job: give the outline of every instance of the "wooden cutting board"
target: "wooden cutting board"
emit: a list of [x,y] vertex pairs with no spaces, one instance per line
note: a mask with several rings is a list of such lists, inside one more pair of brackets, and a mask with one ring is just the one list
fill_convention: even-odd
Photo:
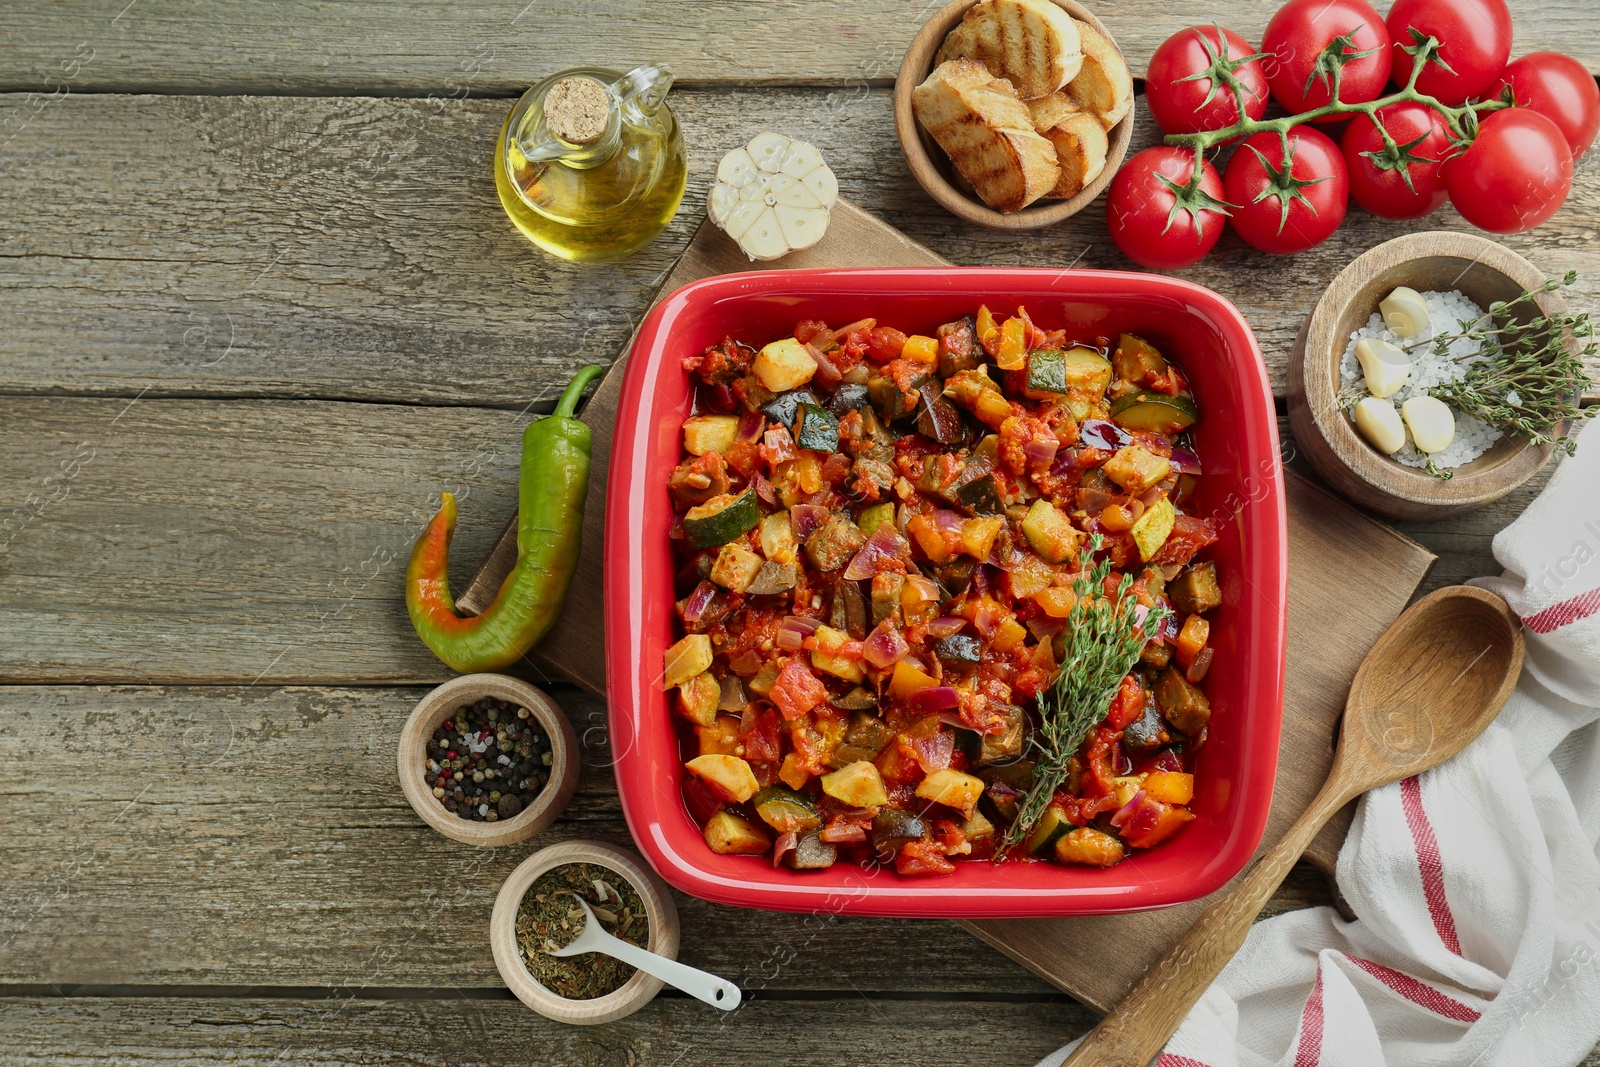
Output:
[[[1331,767],[1334,729],[1356,668],[1372,643],[1405,607],[1436,559],[1424,548],[1293,472],[1286,472],[1290,558],[1287,666],[1284,716],[1274,801],[1261,848],[1273,845],[1310,802]],[[1203,908],[1204,901],[1157,911],[1079,918],[963,921],[967,929],[1085,1003],[1107,1011]],[[624,349],[581,415],[594,433],[594,457],[581,560],[562,618],[532,655],[542,666],[603,697],[605,689],[601,563],[605,491],[613,426],[627,355]],[[948,266],[947,261],[851,203],[839,201],[824,240],[775,264],[751,263],[721,231],[704,222],[657,292],[658,298],[691,281],[717,274],[776,267]],[[516,559],[514,518],[457,603],[462,611],[479,612],[490,602]],[[1346,809],[1324,829],[1306,856],[1330,874],[1354,809]]]

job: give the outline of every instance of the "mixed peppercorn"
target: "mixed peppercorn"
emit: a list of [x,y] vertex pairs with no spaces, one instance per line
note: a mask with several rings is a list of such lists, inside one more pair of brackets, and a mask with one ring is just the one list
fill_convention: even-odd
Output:
[[[1105,865],[1171,837],[1191,818],[1192,762],[1206,735],[1211,707],[1199,685],[1213,661],[1206,613],[1222,603],[1214,566],[1193,557],[1217,536],[1210,522],[1192,514],[1200,465],[1185,435],[1199,415],[1181,370],[1132,334],[1072,344],[1064,331],[1040,329],[1022,309],[1000,321],[985,308],[925,335],[908,335],[869,319],[835,329],[813,320],[759,350],[731,339],[683,362],[697,382],[695,412],[682,427],[686,456],[668,480],[680,561],[677,612],[685,637],[666,652],[664,683],[693,732],[683,793],[713,851],[765,855],[799,869],[827,867],[839,858],[891,864],[905,875],[950,874],[957,859],[993,857],[1035,775],[1029,740],[1037,726],[1036,699],[1064,669],[1066,626],[1080,597],[1134,596],[1145,609],[1174,609],[1079,749],[1066,781],[1015,855]],[[1110,573],[1092,592],[1077,585],[1093,544]]]
[[548,737],[528,709],[489,696],[462,707],[436,729],[427,746],[424,780],[445,809],[466,820],[491,822],[514,817],[531,804],[549,780],[552,755]]

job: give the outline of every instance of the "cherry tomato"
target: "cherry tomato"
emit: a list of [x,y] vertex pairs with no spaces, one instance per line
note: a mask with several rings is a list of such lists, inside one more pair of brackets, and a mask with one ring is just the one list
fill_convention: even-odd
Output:
[[1505,68],[1513,44],[1512,20],[1504,0],[1397,0],[1388,15],[1387,26],[1393,45],[1393,76],[1398,85],[1405,86],[1413,68],[1413,55],[1403,49],[1416,47],[1411,28],[1440,41],[1439,57],[1448,67],[1431,61],[1418,77],[1417,90],[1451,106],[1491,96]]
[[1232,213],[1232,226],[1247,243],[1267,253],[1293,254],[1319,245],[1336,230],[1346,215],[1349,183],[1344,160],[1333,140],[1309,126],[1297,126],[1287,134],[1287,149],[1278,134],[1269,131],[1253,135],[1241,144],[1230,161],[1224,177],[1224,188]]
[[1112,181],[1107,198],[1108,229],[1119,248],[1133,260],[1150,269],[1173,270],[1198,262],[1216,245],[1225,226],[1225,213],[1221,208],[1223,184],[1211,163],[1204,163],[1197,189],[1185,189],[1193,175],[1193,152],[1177,147],[1157,146],[1142,151],[1126,162]]
[[1419,103],[1403,102],[1380,109],[1377,116],[1396,144],[1388,148],[1376,123],[1365,114],[1354,116],[1341,141],[1341,151],[1349,173],[1351,197],[1368,213],[1390,219],[1412,219],[1426,216],[1444,204],[1448,196],[1442,166],[1453,152],[1448,126],[1442,114]]
[[1568,143],[1575,161],[1590,147],[1600,129],[1600,88],[1584,66],[1571,57],[1556,52],[1535,52],[1517,59],[1505,68],[1502,84],[1511,88],[1517,105],[1527,107],[1549,118],[1560,128]]
[[1260,58],[1239,63],[1256,52],[1243,37],[1227,29],[1212,26],[1197,26],[1182,29],[1164,41],[1152,56],[1146,79],[1146,100],[1159,127],[1168,134],[1200,132],[1225,128],[1240,120],[1238,101],[1232,82],[1243,89],[1246,115],[1258,119],[1264,115],[1269,100],[1268,85]]
[[[1265,32],[1261,51],[1269,54],[1265,64],[1272,96],[1292,113],[1299,114],[1331,103],[1334,72],[1338,71],[1341,102],[1360,103],[1377,99],[1383,92],[1391,72],[1390,37],[1383,20],[1366,0],[1291,0],[1274,15]],[[1322,123],[1343,121],[1341,116],[1327,116],[1315,121]],[[1341,54],[1350,58],[1340,67],[1336,57]],[[1347,42],[1335,45],[1339,38],[1347,38]]]
[[1504,234],[1524,232],[1543,223],[1563,204],[1571,188],[1573,167],[1570,149],[1559,127],[1546,116],[1525,108],[1514,108],[1488,113],[1480,123],[1477,137],[1464,154],[1451,160],[1444,173],[1451,202],[1468,222],[1490,232]]

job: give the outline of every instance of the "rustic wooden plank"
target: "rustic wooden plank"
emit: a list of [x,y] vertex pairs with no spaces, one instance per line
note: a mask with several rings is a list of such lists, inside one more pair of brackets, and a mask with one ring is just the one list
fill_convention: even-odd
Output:
[[[579,267],[552,260],[525,242],[506,221],[488,179],[492,139],[508,106],[505,100],[451,101],[439,111],[419,100],[201,97],[69,97],[44,108],[8,143],[0,183],[11,223],[0,246],[0,353],[9,393],[308,397],[521,407],[553,396],[578,363],[613,358],[699,221],[706,182],[722,150],[767,126],[815,140],[838,172],[843,193],[952,262],[976,265],[1131,267],[1107,238],[1103,210],[1095,206],[1059,227],[1022,236],[979,231],[942,212],[912,183],[897,148],[885,89],[770,89],[679,92],[674,98],[689,138],[691,180],[685,206],[665,236],[618,266]],[[1318,293],[1351,258],[1383,239],[1416,229],[1466,226],[1448,207],[1427,221],[1395,225],[1354,212],[1338,234],[1318,250],[1288,259],[1257,255],[1229,234],[1211,258],[1181,273],[1232,298],[1254,325],[1279,394],[1293,336]],[[1600,214],[1600,154],[1583,162],[1570,204],[1539,232],[1506,240],[1548,272],[1581,269],[1578,303],[1600,296],[1600,254],[1589,239]],[[97,145],[135,145],[108,168]],[[1143,118],[1134,147],[1152,142],[1155,133]]]
[[[371,0],[329,7],[307,0],[218,8],[165,0],[100,5],[29,0],[8,6],[5,55],[0,61],[0,86],[41,91],[148,91],[408,95],[516,92],[552,71],[581,64],[625,68],[649,58],[670,63],[682,78],[698,83],[799,82],[885,82],[893,78],[906,45],[943,0],[752,0],[717,0],[664,10],[646,0],[589,0],[552,6],[509,0],[387,5]],[[1093,5],[1141,76],[1155,46],[1178,27],[1219,21],[1257,41],[1276,3],[1102,0]],[[1569,51],[1600,71],[1592,11],[1580,0],[1511,0],[1519,53],[1544,48]]]
[[[0,687],[0,762],[31,768],[0,790],[0,959],[0,987],[50,983],[255,986],[498,987],[486,933],[489,909],[503,879],[534,848],[560,840],[596,838],[631,847],[616,795],[602,701],[567,687],[554,692],[579,734],[584,763],[579,790],[560,821],[527,844],[480,852],[433,834],[408,807],[393,779],[393,744],[423,688],[129,687]],[[749,991],[812,990],[1041,995],[1051,987],[951,924],[760,912],[712,905],[678,894],[684,960],[729,976]],[[1311,868],[1302,868],[1273,903],[1269,914],[1328,901],[1324,882]]]

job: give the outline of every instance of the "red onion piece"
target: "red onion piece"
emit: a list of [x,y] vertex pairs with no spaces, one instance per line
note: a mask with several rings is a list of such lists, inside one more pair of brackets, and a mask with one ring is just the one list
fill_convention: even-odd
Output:
[[951,636],[961,631],[966,625],[966,620],[958,617],[949,616],[938,618],[927,624],[927,632],[931,637],[940,638]]
[[779,426],[768,430],[764,433],[762,446],[759,451],[760,456],[773,466],[794,458],[795,454],[795,443],[787,427]]
[[743,414],[740,421],[737,438],[740,442],[755,443],[761,439],[767,428],[767,421],[764,414],[758,411]]
[[736,410],[736,400],[730,387],[724,383],[718,385],[705,387],[700,396],[701,402],[698,409],[727,413]]
[[1155,771],[1164,771],[1181,773],[1184,769],[1180,758],[1171,750],[1167,749],[1150,764],[1148,769]]
[[1110,823],[1120,830],[1144,804],[1147,798],[1145,793],[1141,788],[1111,818]]
[[931,735],[922,734],[902,738],[902,747],[908,750],[924,774],[930,774],[949,767],[955,746],[955,735],[949,731],[941,730]]
[[798,836],[797,832],[786,832],[778,836],[773,847],[772,863],[775,868],[779,865],[782,857],[786,852],[797,847]]
[[852,332],[872,329],[876,324],[876,319],[869,317],[851,323],[832,331],[828,336],[829,345],[841,342]]
[[781,649],[791,652],[801,651],[805,639],[815,633],[819,625],[816,619],[787,615],[780,625],[776,634],[776,643]]
[[1080,431],[1083,443],[1092,447],[1115,451],[1131,443],[1132,439],[1122,428],[1106,420],[1090,419],[1081,424]]
[[910,647],[898,628],[889,619],[885,619],[875,628],[862,644],[862,658],[880,670],[885,670],[893,666],[910,653]]
[[1200,461],[1196,454],[1188,448],[1176,447],[1169,458],[1171,469],[1176,473],[1198,475],[1203,473]]
[[940,509],[934,512],[932,517],[936,528],[941,532],[955,532],[959,534],[966,521],[966,517],[958,512]]
[[841,378],[842,374],[833,362],[822,349],[812,343],[808,342],[805,347],[817,365],[814,380],[825,389],[831,390],[837,386]]
[[752,486],[756,489],[759,498],[768,505],[776,505],[778,501],[776,489],[769,480],[758,471],[752,473],[750,481]]
[[844,573],[844,578],[855,581],[869,578],[879,572],[878,561],[885,558],[910,559],[911,547],[909,543],[891,523],[884,522],[879,525],[863,546],[850,561]]
[[740,712],[744,710],[747,700],[742,680],[737,675],[731,674],[721,680],[721,685],[718,706],[718,710],[725,711]]
[[789,510],[791,522],[796,540],[803,543],[819,528],[826,522],[829,516],[828,509],[813,504],[797,504]]
[[715,597],[718,587],[708,581],[701,581],[687,599],[683,612],[683,619],[685,623],[691,625],[699,621]]
[[960,704],[960,694],[956,688],[949,686],[935,686],[916,691],[907,698],[906,703],[910,710],[920,714],[936,713],[957,708]]
[[1024,453],[1030,468],[1037,469],[1048,469],[1053,463],[1059,447],[1059,440],[1053,437],[1032,437],[1024,446]]
[[867,840],[866,828],[850,823],[831,823],[819,832],[819,838],[824,841],[836,844],[860,843]]
[[1043,641],[1053,636],[1065,627],[1067,620],[1044,616],[1040,616],[1029,620],[1026,625],[1032,635],[1038,640]]
[[998,627],[1006,618],[1007,610],[991,599],[986,598],[979,601],[974,613],[973,622],[974,628],[986,639],[991,638]]

